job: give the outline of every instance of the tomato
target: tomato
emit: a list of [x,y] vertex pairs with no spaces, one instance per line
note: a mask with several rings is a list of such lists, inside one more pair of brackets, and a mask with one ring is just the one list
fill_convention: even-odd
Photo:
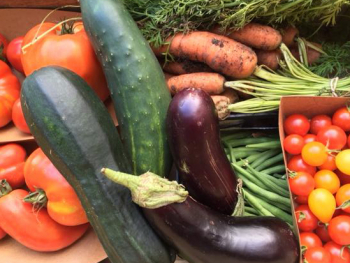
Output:
[[25,120],[22,109],[21,104],[20,98],[18,98],[15,102],[13,106],[12,113],[12,119],[14,123],[15,126],[22,132],[30,134],[30,131],[28,126]]
[[12,72],[9,66],[4,62],[0,60],[0,127],[7,125],[12,119],[12,108],[15,101],[19,98],[20,92],[20,83],[16,76]]
[[303,137],[304,139],[304,144],[306,144],[310,142],[316,141],[316,137],[317,139],[316,135],[312,134],[307,134]]
[[56,221],[61,224],[70,226],[83,224],[88,222],[86,215],[81,203],[74,190],[46,156],[40,148],[38,148],[29,156],[25,163],[24,172],[25,181],[29,189],[34,192],[36,189],[40,189],[44,191],[44,193],[39,191],[39,196],[46,195],[47,201],[47,210],[50,216]]
[[341,186],[337,192],[336,195],[336,203],[338,207],[345,203],[345,202],[349,203],[347,206],[347,207],[341,209],[348,213],[350,213],[350,184],[346,184],[342,186]]
[[337,192],[340,187],[340,181],[336,174],[333,172],[329,170],[321,170],[317,172],[314,177],[316,186],[316,188],[322,188],[327,190],[334,194]]
[[303,204],[308,204],[308,196],[294,196],[293,199],[294,197],[294,201],[300,205]]
[[323,223],[327,223],[331,220],[336,208],[336,203],[335,198],[329,191],[325,189],[320,188],[312,191],[309,196],[308,200],[308,204],[310,209],[315,216]]
[[295,155],[300,154],[302,149],[304,145],[304,141],[303,137],[297,134],[291,134],[286,137],[283,142],[283,146],[286,152],[287,152],[290,154]]
[[316,167],[308,165],[302,158],[301,155],[295,155],[288,161],[287,166],[289,170],[297,172],[302,171],[309,173],[310,175],[314,175],[316,172]]
[[289,175],[290,175],[288,179],[291,191],[294,195],[308,196],[310,193],[315,187],[315,181],[313,177],[309,174],[305,172],[301,171],[299,172],[293,173],[289,173]]
[[337,126],[333,125],[331,125],[320,130],[317,135],[317,141],[318,141],[325,145],[328,149],[335,150],[339,150],[343,148],[346,145],[347,141],[347,137],[346,133],[342,129]]
[[305,231],[308,232],[312,231],[316,229],[318,225],[318,220],[314,214],[311,211],[308,206],[309,205],[300,205],[295,209],[295,213],[297,221],[298,227],[301,231]]
[[10,185],[13,189],[16,189],[21,187],[25,184],[24,173],[24,162],[21,162],[16,164],[0,170],[0,180],[1,180],[5,179]]
[[331,263],[349,263],[350,261],[350,252],[349,248],[345,247],[343,247],[331,241],[324,245],[324,248],[329,252],[330,252],[332,260]]
[[331,258],[331,253],[321,246],[322,247],[316,247],[308,249],[305,254],[305,259],[307,263],[332,263]]
[[316,247],[322,247],[322,242],[318,236],[312,232],[304,232],[300,233],[300,245],[305,248],[308,249]]
[[[71,33],[65,34],[61,33],[63,27],[57,27],[57,30],[52,31],[24,50],[21,55],[22,64],[26,77],[33,72],[33,71],[45,66],[55,65],[66,68],[74,72],[84,79],[94,90],[103,101],[108,97],[109,93],[106,80],[101,66],[97,58],[87,35],[81,23],[75,23],[73,31]],[[25,36],[23,42],[23,47],[24,47],[33,40],[37,33],[39,36],[56,25],[55,24],[46,22],[42,24],[38,33],[38,25],[29,30]]]
[[1,34],[0,35],[0,59],[2,60],[6,59],[6,56],[8,44],[8,40]]
[[332,120],[329,116],[325,115],[317,115],[313,117],[310,122],[310,133],[317,135],[318,132],[322,129],[326,127],[328,127],[332,125]]
[[340,180],[341,184],[342,185],[346,184],[350,184],[350,175],[345,174],[338,170],[335,170],[335,172]]
[[332,123],[337,126],[344,130],[346,132],[350,131],[350,112],[348,107],[342,107],[335,112],[332,117]]
[[20,145],[15,143],[9,143],[0,147],[0,170],[25,161],[26,156],[26,152],[24,148]]
[[11,237],[23,245],[35,251],[56,251],[70,245],[81,237],[85,233],[88,228],[89,224],[87,224],[76,226],[63,226],[52,219],[48,214],[46,208],[42,208],[36,211],[33,209],[32,205],[23,201],[23,198],[29,194],[28,191],[21,189],[17,189],[0,198],[0,215],[1,213],[0,227]]
[[325,224],[319,224],[315,231],[316,235],[320,238],[322,242],[327,242],[331,241],[331,239],[328,232],[327,225]]
[[0,228],[0,240],[4,238],[7,234],[6,233],[3,229]]
[[346,246],[350,244],[350,216],[346,215],[339,215],[330,220],[328,227],[329,234],[331,239],[336,243],[340,245]]
[[329,170],[333,171],[337,168],[336,165],[335,160],[335,156],[331,154],[328,154],[327,157],[326,161],[321,165],[319,166],[318,167],[319,170]]
[[350,134],[348,137],[348,146],[350,149]]
[[326,161],[328,156],[327,149],[322,143],[318,142],[310,142],[303,147],[301,155],[304,161],[308,164],[312,166],[319,166],[323,165]]
[[346,149],[348,150],[344,150],[337,154],[336,159],[336,165],[339,170],[343,173],[347,175],[350,175],[350,149]]
[[24,37],[22,36],[12,39],[8,45],[7,52],[7,59],[12,66],[14,68],[18,71],[22,73],[24,73],[24,72],[21,60],[21,50]]
[[285,119],[283,124],[284,128],[285,131],[287,135],[293,134],[297,134],[303,136],[307,134],[310,128],[310,123],[309,121],[304,115],[300,114],[292,114]]

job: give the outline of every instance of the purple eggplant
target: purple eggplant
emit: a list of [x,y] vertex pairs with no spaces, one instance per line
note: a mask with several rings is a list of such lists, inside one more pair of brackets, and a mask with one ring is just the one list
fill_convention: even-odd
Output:
[[214,103],[209,95],[200,89],[189,88],[181,91],[175,95],[170,104],[167,115],[167,131],[170,149],[179,173],[180,180],[185,186],[193,198],[202,203],[219,212],[226,214],[232,214],[237,201],[237,194],[236,190],[237,184],[236,176],[226,155],[220,140],[219,126],[219,122]]

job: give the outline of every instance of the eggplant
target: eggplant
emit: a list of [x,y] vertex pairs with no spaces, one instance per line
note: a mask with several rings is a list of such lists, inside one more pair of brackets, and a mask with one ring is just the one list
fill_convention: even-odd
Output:
[[107,169],[102,172],[110,179],[129,188],[133,197],[133,201],[143,208],[143,212],[150,224],[163,240],[173,247],[181,257],[192,263],[295,263],[299,261],[299,244],[289,225],[277,217],[234,217],[222,214],[198,202],[189,196],[187,191],[175,181],[170,181],[150,173],[139,176],[129,175]]
[[230,215],[233,211],[237,202],[238,195],[236,191],[237,185],[237,179],[221,143],[220,138],[219,120],[216,112],[214,103],[209,95],[201,89],[187,88],[176,94],[170,103],[167,115],[167,133],[171,152],[175,163],[179,172],[179,178],[193,198],[219,212]]

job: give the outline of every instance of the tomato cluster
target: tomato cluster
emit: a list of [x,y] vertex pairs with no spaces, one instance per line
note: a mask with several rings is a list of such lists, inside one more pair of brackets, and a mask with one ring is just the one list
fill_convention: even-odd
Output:
[[288,178],[291,192],[297,205],[295,211],[296,219],[300,233],[300,240],[305,260],[310,263],[320,262],[325,263],[350,263],[350,252],[349,248],[350,242],[350,148],[350,108],[343,107],[334,112],[332,116],[320,114],[309,119],[304,114],[292,114],[285,119],[283,125],[286,136],[283,142],[284,149],[288,154]]

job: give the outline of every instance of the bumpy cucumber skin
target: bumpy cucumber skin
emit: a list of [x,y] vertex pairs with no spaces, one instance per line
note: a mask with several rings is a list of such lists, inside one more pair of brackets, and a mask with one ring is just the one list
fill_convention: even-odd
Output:
[[166,176],[170,172],[171,164],[171,155],[168,145],[166,134],[166,114],[171,98],[162,70],[155,56],[130,15],[123,5],[122,0],[80,0],[81,9],[85,30],[86,30],[104,70],[120,127],[121,137],[127,152],[132,161],[133,173],[138,175],[150,171],[161,176]]
[[87,214],[89,220],[100,240],[111,262],[116,263],[166,263],[174,261],[167,249],[151,229],[140,210],[131,200],[130,192],[125,188],[114,183],[103,176],[100,171],[103,167],[130,172],[132,167],[124,153],[122,144],[112,120],[107,110],[92,90],[79,76],[65,69],[57,67],[47,67],[39,70],[27,77],[22,86],[21,99],[24,116],[38,144],[45,153],[76,191]]

